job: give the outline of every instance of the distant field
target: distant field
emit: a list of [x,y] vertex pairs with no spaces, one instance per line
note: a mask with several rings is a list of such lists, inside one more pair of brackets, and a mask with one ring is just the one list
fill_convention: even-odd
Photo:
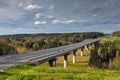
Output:
[[63,68],[63,57],[59,57],[57,61],[57,66],[56,68],[52,68],[48,66],[48,63],[45,63],[39,66],[35,66],[29,63],[24,65],[19,66],[15,68],[10,69],[5,72],[0,72],[0,80],[120,80],[120,71],[114,70],[105,70],[95,69],[91,69],[88,65],[89,55],[89,51],[85,52],[87,53],[85,56],[81,57],[79,53],[79,52],[78,50],[77,59],[77,63],[75,64],[72,63],[72,55],[69,55],[69,61],[68,68],[66,69]]

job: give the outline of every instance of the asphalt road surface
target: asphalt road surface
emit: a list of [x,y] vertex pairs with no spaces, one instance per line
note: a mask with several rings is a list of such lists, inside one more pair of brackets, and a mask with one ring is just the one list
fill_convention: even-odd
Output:
[[69,53],[70,52],[74,50],[76,50],[80,48],[85,46],[86,45],[99,41],[101,38],[96,38],[98,39],[94,39],[87,41],[73,44],[59,47],[47,49],[45,50],[41,50],[28,53],[19,54],[9,55],[0,56],[0,70],[5,70],[10,68],[15,67],[19,65],[24,64],[28,62],[35,61],[35,60],[41,62],[45,62],[51,59],[53,59],[59,56],[62,56]]

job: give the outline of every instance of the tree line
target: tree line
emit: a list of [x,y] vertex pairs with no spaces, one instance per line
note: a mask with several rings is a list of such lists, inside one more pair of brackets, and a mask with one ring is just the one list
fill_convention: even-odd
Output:
[[84,32],[82,33],[61,33],[45,34],[24,34],[10,35],[6,35],[0,36],[0,55],[15,54],[27,52],[31,52],[33,51],[40,50],[44,49],[57,47],[70,44],[77,43],[82,41],[86,39],[91,39],[103,36],[105,35],[103,33],[95,32]]
[[120,31],[117,31],[113,33],[113,36],[120,37]]
[[120,31],[116,31],[118,32],[114,32],[112,36],[113,37],[108,37],[104,39],[101,40],[99,44],[95,44],[98,45],[94,47],[91,51],[90,60],[89,61],[89,65],[94,68],[110,69],[120,69]]

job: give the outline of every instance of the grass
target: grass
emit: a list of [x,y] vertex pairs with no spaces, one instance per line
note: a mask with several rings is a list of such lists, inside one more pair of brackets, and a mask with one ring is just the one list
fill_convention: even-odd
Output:
[[113,37],[109,36],[107,37],[102,39],[101,41],[102,43],[110,41],[113,42],[117,40],[120,40],[120,38],[118,37]]
[[34,65],[30,63],[19,66],[18,67],[7,70],[4,72],[0,72],[0,80],[120,80],[120,71],[114,70],[105,70],[97,69],[93,69],[88,66],[89,54],[88,56],[89,51],[86,51],[87,54],[85,56],[81,57],[79,53],[79,50],[78,53],[76,57],[77,59],[75,60],[77,60],[76,64],[73,64],[72,61],[72,54],[68,56],[68,68],[66,69],[63,68],[63,57],[59,57],[57,61],[57,66],[58,67],[54,68],[49,67],[47,62],[38,66],[34,66]]

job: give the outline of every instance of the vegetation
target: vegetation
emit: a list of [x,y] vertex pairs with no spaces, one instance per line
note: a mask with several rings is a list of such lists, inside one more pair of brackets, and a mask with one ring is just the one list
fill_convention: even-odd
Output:
[[88,66],[89,56],[90,51],[89,53],[89,51],[85,51],[85,56],[80,57],[80,51],[79,49],[76,58],[77,61],[76,64],[73,64],[72,61],[72,55],[69,55],[68,58],[69,62],[68,63],[68,68],[66,69],[63,68],[63,57],[59,57],[59,59],[57,59],[57,64],[56,68],[53,68],[49,67],[48,63],[45,63],[38,66],[34,66],[34,65],[29,63],[24,65],[19,66],[15,68],[10,69],[0,73],[0,80],[118,80],[120,79],[119,74],[120,76],[120,71],[114,70],[106,70],[96,69],[92,69]]
[[118,32],[114,32],[113,35],[114,36],[108,37],[106,38],[101,40],[100,44],[97,44],[93,50],[91,52],[91,57],[89,63],[90,66],[96,68],[111,69],[120,69],[120,38],[119,34],[120,36],[120,31],[116,31]]
[[120,37],[120,31],[117,31],[113,33],[113,36]]
[[17,53],[16,49],[14,48],[16,47],[14,47],[7,42],[6,40],[2,39],[0,39],[0,55],[6,54],[5,55],[9,54],[13,54]]
[[71,44],[83,41],[83,40],[88,39],[100,37],[104,35],[103,33],[93,32],[88,32],[84,33],[67,33],[57,34],[59,33],[51,34],[25,34],[11,35],[1,36],[0,39],[0,55],[12,54],[19,53],[29,52],[43,49],[57,47],[69,44]]
[[[4,72],[0,72],[0,80],[119,80],[120,78],[120,71],[114,69],[120,69],[120,38],[118,32],[114,32],[112,36],[102,39],[99,44],[97,42],[93,48],[92,46],[92,50],[88,51],[89,50],[84,50],[85,52],[85,56],[80,57],[80,50],[77,51],[77,57],[76,55],[77,60],[76,64],[73,64],[72,61],[72,55],[73,54],[69,55],[68,60],[69,60],[68,65],[69,65],[67,69],[64,69],[63,66],[63,57],[59,57],[59,59],[57,59],[57,67],[55,68],[51,68],[47,62],[38,66],[34,66],[34,65],[30,63],[26,64],[10,69],[9,69]],[[14,47],[10,44],[14,44],[17,51],[18,52],[20,47],[22,51],[31,51],[35,50],[48,48],[58,46],[75,43],[81,41],[83,40],[81,39],[88,39],[88,36],[80,39],[75,37],[75,35],[79,35],[75,33],[74,34],[70,34],[72,35],[71,38],[69,34],[69,37],[68,34],[59,34],[59,36],[56,34],[52,34],[52,38],[51,38],[45,34],[47,36],[38,36],[40,37],[34,35],[34,38],[29,35],[21,37],[21,38],[17,35],[11,37],[11,40],[13,40],[13,43],[9,41],[10,39],[6,36],[1,37],[6,40],[7,40],[7,46],[9,46]],[[36,45],[35,42],[38,41],[38,42]],[[95,38],[95,35],[94,37],[91,38]],[[67,38],[65,37],[66,35],[67,37]],[[49,45],[49,46],[46,45],[50,44]],[[19,42],[19,47],[18,45]],[[34,48],[33,46],[34,44]],[[39,49],[38,47],[39,45]],[[83,36],[83,33],[82,34]]]

